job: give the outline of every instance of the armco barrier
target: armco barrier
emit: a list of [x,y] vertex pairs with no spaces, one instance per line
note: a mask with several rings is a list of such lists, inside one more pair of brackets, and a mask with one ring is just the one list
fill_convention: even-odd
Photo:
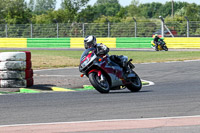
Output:
[[27,46],[27,39],[25,38],[0,38],[0,48],[26,48]]
[[116,48],[150,48],[151,46],[151,44],[152,38],[117,38],[116,41]]
[[84,38],[70,38],[70,48],[84,48]]
[[[104,44],[110,48],[116,48],[116,38],[97,38],[97,43],[103,43]],[[70,38],[70,48],[84,48],[84,38]]]
[[27,47],[30,48],[69,48],[70,46],[70,38],[28,38],[27,41]]
[[168,48],[200,48],[200,38],[165,38],[164,40],[166,43]]
[[[29,39],[23,38],[0,38],[0,48],[84,48],[84,41],[83,43],[84,38],[27,38]],[[148,38],[144,38],[140,37],[136,38],[124,37],[120,37],[122,38],[97,38],[97,43],[103,43],[109,47],[110,48],[151,48],[151,41],[154,39],[150,37]],[[200,38],[167,38],[168,37],[164,38],[164,40],[167,44],[168,48],[200,48]]]

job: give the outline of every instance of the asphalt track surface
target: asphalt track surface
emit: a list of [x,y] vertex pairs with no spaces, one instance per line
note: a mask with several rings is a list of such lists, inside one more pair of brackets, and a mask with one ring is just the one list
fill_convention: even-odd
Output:
[[[200,128],[200,100],[200,75],[200,61],[186,61],[184,62],[170,62],[164,63],[136,64],[135,70],[142,79],[152,81],[156,84],[152,86],[143,87],[141,91],[137,93],[132,93],[127,90],[112,91],[108,94],[101,94],[94,90],[73,92],[60,92],[31,94],[22,94],[0,95],[0,132],[35,132],[68,132],[68,130],[72,132],[102,133],[131,133],[135,132],[140,133],[150,133],[159,132],[168,133],[179,132],[183,133],[194,132],[199,132]],[[36,87],[42,87],[47,90],[49,86],[56,85],[62,87],[76,87],[69,83],[89,83],[86,78],[81,79],[77,68],[66,68],[54,70],[36,71],[34,76]],[[69,126],[72,124],[70,128],[78,129],[80,130],[72,130],[66,129],[67,125]],[[156,126],[154,119],[158,119],[158,123],[163,123]],[[54,126],[58,126],[57,130],[53,130]],[[52,123],[50,124],[36,124],[37,123]],[[112,124],[116,119],[116,124],[112,125]],[[38,125],[46,127],[46,128],[38,127]],[[140,125],[141,120],[145,120]],[[35,127],[31,128],[35,122]],[[19,127],[24,127],[21,131]],[[17,125],[19,126],[8,126],[9,125]],[[28,126],[24,124],[30,124],[30,127]],[[53,128],[48,130],[49,126]],[[101,129],[97,129],[100,125]],[[112,121],[109,124],[108,121]]]

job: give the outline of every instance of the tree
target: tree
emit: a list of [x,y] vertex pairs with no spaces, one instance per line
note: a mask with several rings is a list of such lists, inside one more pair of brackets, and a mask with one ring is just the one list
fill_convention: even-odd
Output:
[[77,21],[80,22],[85,22],[90,23],[94,21],[94,20],[98,18],[96,14],[97,14],[97,12],[95,8],[89,5],[90,6],[86,6],[88,7],[84,9],[79,13],[78,14]]
[[49,10],[54,10],[56,5],[56,0],[36,0],[35,7],[34,9],[33,7],[34,11],[35,12],[38,14],[41,14]]
[[29,22],[29,18],[31,18],[32,14],[31,16],[31,11],[28,9],[26,4],[24,0],[0,0],[1,5],[0,8],[1,19],[0,21],[1,23],[5,23],[5,22],[1,21],[4,20],[9,24],[20,24],[27,23]]
[[89,0],[64,0],[61,4],[62,8],[65,9],[69,10],[71,12],[78,13],[76,12],[80,11],[81,8],[85,7]]
[[78,13],[81,9],[85,7],[89,0],[65,0],[61,3],[62,9],[66,10],[70,15],[71,13],[72,19],[71,17],[71,21],[74,21],[77,17]]
[[128,16],[135,17],[141,16],[141,12],[140,14],[141,10],[139,7],[139,0],[132,0],[131,5],[129,5],[128,10]]
[[116,15],[120,10],[121,6],[118,1],[119,0],[97,0],[97,1],[94,6],[96,10],[97,13],[96,16],[101,17],[102,15],[107,16],[116,16]]
[[118,17],[123,18],[127,17],[128,13],[128,7],[121,7],[119,11],[116,15]]
[[35,9],[35,0],[30,0],[27,6],[28,6],[28,8],[32,11],[36,10]]
[[96,0],[98,1],[94,4],[97,5],[103,4],[104,6],[104,4],[113,3],[111,4],[118,3],[119,5],[119,1],[117,0]]
[[186,14],[185,14],[189,19],[190,20],[195,21],[200,20],[200,16],[199,15],[200,11],[199,7],[195,4],[194,3],[189,5],[184,9],[186,10]]

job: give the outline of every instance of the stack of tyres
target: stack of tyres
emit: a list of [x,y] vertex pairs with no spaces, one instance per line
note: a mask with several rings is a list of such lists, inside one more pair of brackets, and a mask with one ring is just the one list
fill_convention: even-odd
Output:
[[0,88],[15,88],[28,87],[33,86],[33,74],[31,58],[31,52],[27,51],[23,51],[25,52],[1,52],[0,55]]

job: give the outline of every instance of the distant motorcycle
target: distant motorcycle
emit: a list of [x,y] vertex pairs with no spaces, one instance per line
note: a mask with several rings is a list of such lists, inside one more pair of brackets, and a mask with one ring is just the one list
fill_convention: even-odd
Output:
[[127,77],[127,75],[124,71],[122,67],[119,66],[119,65],[112,61],[108,55],[102,56],[104,57],[98,56],[96,55],[95,50],[94,48],[87,48],[83,53],[80,60],[79,71],[84,74],[81,75],[82,78],[85,74],[88,77],[90,82],[97,91],[101,93],[109,93],[110,90],[116,90],[125,89],[126,87],[132,92],[138,92],[142,88],[142,84],[140,79],[139,76],[132,70],[136,67],[131,63],[132,59],[127,62],[127,64],[131,71]]
[[[161,39],[157,42],[158,44],[158,51],[162,51],[163,50],[168,51],[168,49],[165,42]],[[150,46],[156,50],[156,46],[154,42],[152,40],[151,44],[153,44]]]

